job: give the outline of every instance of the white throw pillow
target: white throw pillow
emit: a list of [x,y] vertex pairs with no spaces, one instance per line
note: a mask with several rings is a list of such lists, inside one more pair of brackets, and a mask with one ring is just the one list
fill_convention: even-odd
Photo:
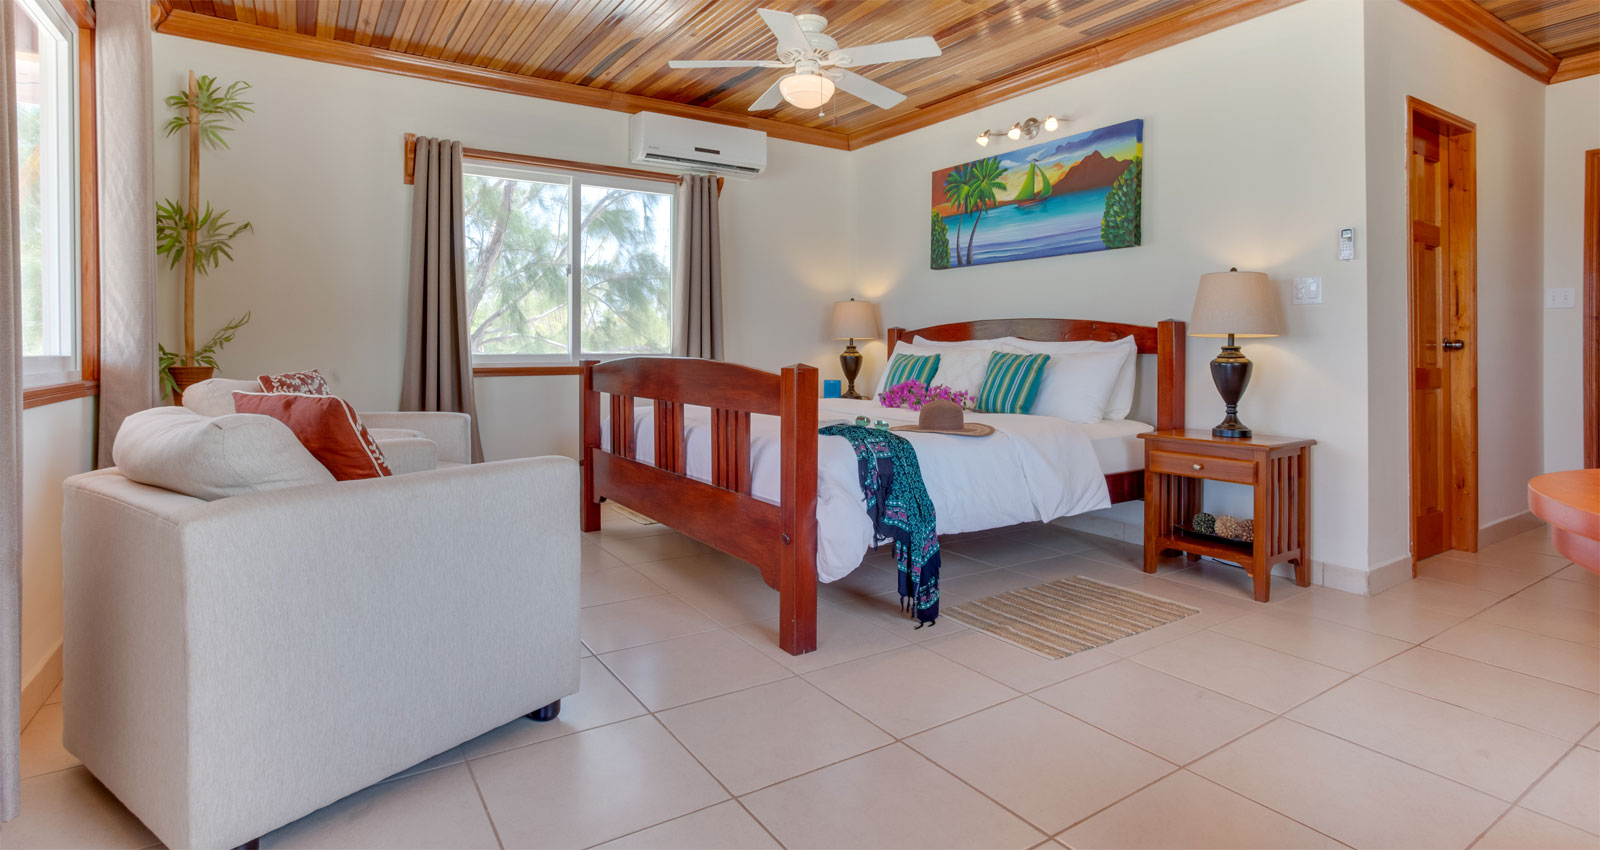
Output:
[[240,380],[220,378],[214,378],[191,385],[183,394],[183,407],[203,417],[217,417],[236,413],[232,394],[236,391],[258,393],[262,391],[258,380]]
[[1085,423],[1094,423],[1102,421],[1121,367],[1122,353],[1115,351],[1082,351],[1050,354],[1038,391],[1029,413]]
[[308,451],[285,424],[267,416],[235,413],[210,419],[181,407],[160,407],[128,415],[120,427],[113,446],[113,459],[122,474],[134,481],[210,501],[234,496],[335,481],[331,473]]
[[[1094,341],[1039,341],[1008,337],[998,341],[1029,353],[1046,353],[1052,355],[1052,359],[1046,366],[1044,381],[1040,390],[1041,398],[1048,392],[1051,385],[1051,373],[1057,362],[1055,355],[1090,352],[1118,352],[1122,355],[1115,381],[1108,398],[1103,405],[1102,418],[1109,420],[1123,420],[1129,415],[1134,401],[1138,351],[1135,339],[1131,335],[1110,342]],[[1032,413],[1043,413],[1036,400]]]

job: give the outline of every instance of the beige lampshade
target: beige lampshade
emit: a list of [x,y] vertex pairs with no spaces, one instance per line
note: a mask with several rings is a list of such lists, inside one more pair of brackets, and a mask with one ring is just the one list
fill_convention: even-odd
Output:
[[879,336],[878,322],[876,306],[870,302],[852,300],[835,302],[832,323],[834,339],[873,339]]
[[1277,294],[1267,275],[1259,272],[1232,271],[1202,274],[1187,331],[1189,335],[1199,337],[1269,337],[1281,335],[1284,330],[1280,305]]

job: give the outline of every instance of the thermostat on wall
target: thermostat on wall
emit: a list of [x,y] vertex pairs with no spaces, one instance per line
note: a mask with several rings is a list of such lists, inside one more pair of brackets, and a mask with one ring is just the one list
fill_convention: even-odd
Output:
[[1355,232],[1353,228],[1345,228],[1340,231],[1337,260],[1346,261],[1355,259]]

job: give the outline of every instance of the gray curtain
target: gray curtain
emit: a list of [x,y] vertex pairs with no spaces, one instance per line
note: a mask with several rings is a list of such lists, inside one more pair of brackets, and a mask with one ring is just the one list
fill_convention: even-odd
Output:
[[0,207],[0,420],[4,420],[0,440],[0,822],[15,818],[19,810],[20,752],[22,497],[22,386],[18,202],[17,171],[17,115],[15,64],[12,60],[14,3],[0,1],[0,45],[4,46],[6,61],[0,63],[0,109],[4,114],[4,138],[0,142],[0,196],[6,200]]
[[678,191],[676,247],[678,260],[673,331],[673,354],[723,360],[723,310],[720,262],[719,198],[717,179],[706,175],[691,175],[684,178]]
[[400,409],[405,410],[465,412],[471,416],[472,461],[483,461],[475,404],[466,310],[465,242],[462,203],[462,146],[460,142],[418,137],[415,146],[408,317]]
[[112,466],[111,449],[118,429],[126,415],[158,405],[160,400],[157,367],[154,153],[155,135],[151,34],[147,4],[132,2],[96,3],[96,47],[100,236],[100,318],[101,324],[98,465]]

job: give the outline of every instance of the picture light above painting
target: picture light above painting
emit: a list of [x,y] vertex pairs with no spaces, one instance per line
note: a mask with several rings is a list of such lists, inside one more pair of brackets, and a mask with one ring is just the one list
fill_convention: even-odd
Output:
[[1133,120],[936,170],[932,176],[931,269],[944,269],[1138,246],[1141,239],[1141,207],[1143,120]]

